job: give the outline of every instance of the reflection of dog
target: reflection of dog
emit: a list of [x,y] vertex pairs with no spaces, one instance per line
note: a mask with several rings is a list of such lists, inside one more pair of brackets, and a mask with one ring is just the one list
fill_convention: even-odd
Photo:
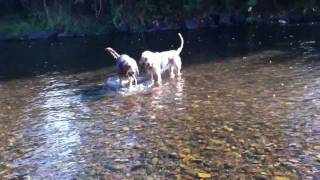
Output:
[[129,81],[129,89],[134,82],[134,84],[137,85],[137,81],[136,77],[139,73],[139,70],[137,64],[135,60],[129,56],[125,54],[119,55],[116,51],[109,47],[104,50],[108,51],[111,54],[116,61],[117,69],[120,81],[120,88],[122,85],[122,79],[128,79]]
[[161,78],[161,74],[168,70],[170,71],[170,77],[174,79],[175,73],[177,77],[181,75],[181,66],[182,64],[180,54],[182,50],[184,44],[184,40],[181,34],[179,32],[179,38],[180,36],[181,43],[180,47],[176,50],[171,50],[162,52],[158,52],[144,51],[141,56],[141,58],[139,64],[143,66],[151,77],[151,80],[153,80],[153,76],[155,75],[157,79],[156,79],[159,84],[161,84],[162,79]]

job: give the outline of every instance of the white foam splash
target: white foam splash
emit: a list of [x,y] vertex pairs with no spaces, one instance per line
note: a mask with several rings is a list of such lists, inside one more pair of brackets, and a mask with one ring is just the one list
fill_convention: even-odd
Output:
[[109,77],[106,82],[106,86],[118,94],[123,96],[127,96],[139,93],[144,92],[147,90],[152,88],[153,84],[153,82],[146,79],[142,77],[138,77],[137,79],[138,83],[137,85],[134,85],[129,88],[128,85],[128,80],[123,80],[122,82],[122,86],[120,86],[120,79],[116,76],[112,76],[114,77]]

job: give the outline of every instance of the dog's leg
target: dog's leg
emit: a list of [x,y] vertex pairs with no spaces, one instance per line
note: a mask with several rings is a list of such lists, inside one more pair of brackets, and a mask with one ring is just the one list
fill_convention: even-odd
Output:
[[157,84],[160,85],[162,84],[161,71],[159,70],[160,71],[156,71],[157,80]]
[[148,69],[147,74],[149,75],[150,79],[149,80],[152,86],[153,84],[154,86],[154,72],[153,71],[149,71]]
[[170,65],[170,78],[173,79],[175,75],[174,74],[174,69],[175,69],[173,65]]
[[128,88],[131,89],[133,83],[132,78],[133,77],[129,77],[129,83]]
[[179,78],[181,75],[181,65],[182,67],[181,57],[179,56],[177,56],[175,60],[175,65],[174,63],[176,71],[176,74]]
[[178,70],[178,67],[176,71],[177,77],[181,77],[181,69],[179,68]]
[[139,85],[137,83],[137,78],[134,76],[133,75],[134,81],[135,86]]
[[168,58],[168,64],[169,68],[168,68],[170,72],[170,77],[172,80],[175,76],[174,71],[176,67],[175,58],[176,57],[171,57],[173,58]]
[[148,74],[150,75],[150,80],[153,81],[154,81],[154,72],[150,70],[148,70]]

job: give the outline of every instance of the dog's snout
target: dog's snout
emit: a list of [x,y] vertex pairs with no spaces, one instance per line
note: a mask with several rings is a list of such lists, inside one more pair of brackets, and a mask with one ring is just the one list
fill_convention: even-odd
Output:
[[133,71],[129,71],[128,74],[129,76],[133,76],[134,74],[134,72]]
[[145,66],[146,68],[150,68],[151,66],[152,65],[148,62],[145,62]]

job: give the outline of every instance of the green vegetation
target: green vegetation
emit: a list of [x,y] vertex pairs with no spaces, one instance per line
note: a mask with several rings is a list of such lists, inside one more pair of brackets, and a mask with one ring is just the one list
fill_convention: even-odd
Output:
[[314,0],[274,0],[270,1],[256,0],[9,0],[0,0],[0,35],[9,35],[14,36],[29,35],[36,32],[49,32],[58,30],[63,33],[90,34],[98,34],[112,30],[135,31],[141,31],[159,25],[159,23],[173,23],[180,27],[184,25],[185,21],[189,19],[209,19],[215,16],[228,13],[232,13],[241,15],[247,19],[247,22],[251,22],[257,17],[264,18],[274,16],[281,16],[290,14],[294,14],[296,19],[303,16],[318,16],[320,12],[320,1]]

